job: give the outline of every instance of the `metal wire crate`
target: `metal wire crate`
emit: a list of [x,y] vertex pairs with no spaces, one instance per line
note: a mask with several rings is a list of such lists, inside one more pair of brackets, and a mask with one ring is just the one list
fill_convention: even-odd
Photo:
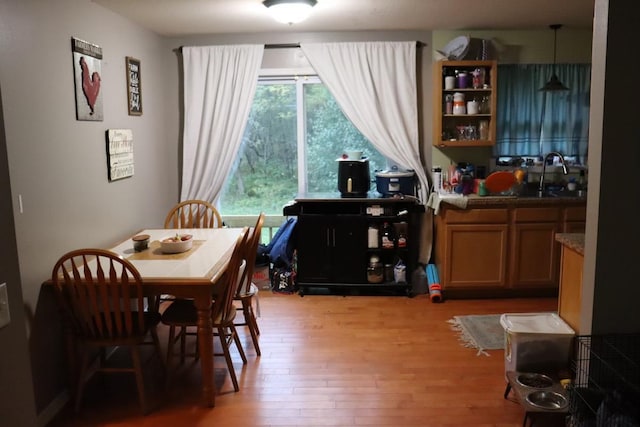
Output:
[[574,427],[622,425],[627,426],[640,426],[640,411],[635,408],[640,400],[640,334],[613,334],[601,335],[577,336],[575,340],[575,350],[572,362],[573,381],[569,390],[570,398],[569,420],[568,425]]

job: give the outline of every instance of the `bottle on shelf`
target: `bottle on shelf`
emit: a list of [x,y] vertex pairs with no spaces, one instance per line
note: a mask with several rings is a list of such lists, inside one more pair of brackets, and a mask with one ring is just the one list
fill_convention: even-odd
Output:
[[395,238],[392,227],[389,222],[384,222],[381,239],[381,245],[383,249],[395,249]]
[[403,221],[395,224],[396,231],[395,236],[396,234],[396,244],[397,248],[406,248],[408,244],[407,237],[407,223]]
[[579,173],[578,182],[577,181],[578,190],[587,190],[587,184],[586,180],[585,171],[584,169],[581,169]]
[[379,231],[378,227],[374,224],[373,224],[369,226],[368,231],[368,248],[373,249],[375,249],[379,247]]

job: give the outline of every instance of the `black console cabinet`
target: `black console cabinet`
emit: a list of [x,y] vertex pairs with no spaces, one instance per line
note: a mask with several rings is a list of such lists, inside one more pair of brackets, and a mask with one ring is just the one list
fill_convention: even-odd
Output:
[[[301,295],[310,288],[388,290],[409,291],[411,274],[417,266],[419,249],[420,219],[425,207],[412,198],[342,198],[337,194],[301,196],[283,209],[284,216],[298,216],[295,245],[297,252],[297,282]],[[382,249],[380,245],[377,249],[368,249],[368,228],[375,225],[381,233],[384,221],[393,224],[404,222],[407,228],[407,246],[403,248]],[[397,283],[392,280],[381,283],[369,283],[367,279],[367,269],[371,255],[377,255],[383,264],[395,264],[399,258],[406,264],[406,283]]]

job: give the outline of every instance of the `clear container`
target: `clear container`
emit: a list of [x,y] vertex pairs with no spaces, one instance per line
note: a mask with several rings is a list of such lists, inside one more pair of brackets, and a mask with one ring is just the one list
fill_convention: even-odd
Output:
[[382,283],[384,279],[383,265],[380,261],[379,257],[373,254],[370,258],[369,264],[367,268],[367,279],[369,283]]
[[499,321],[505,332],[505,378],[508,371],[523,372],[556,373],[560,370],[568,368],[571,355],[571,348],[575,332],[557,313],[517,313],[513,314],[502,314]]

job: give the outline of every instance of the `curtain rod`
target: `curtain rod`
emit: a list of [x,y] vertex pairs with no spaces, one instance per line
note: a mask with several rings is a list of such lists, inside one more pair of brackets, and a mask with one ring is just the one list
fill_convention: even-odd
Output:
[[[300,48],[300,43],[284,43],[282,44],[265,44],[264,47],[266,49],[289,48]],[[426,43],[420,42],[422,41],[417,41],[416,44],[418,48],[420,48],[426,46]]]
[[[300,48],[300,43],[284,43],[280,44],[265,44],[264,47],[266,49],[270,49],[291,48]],[[421,42],[417,40],[417,47],[420,48],[426,46],[426,43]],[[179,46],[181,47],[174,49],[174,51],[181,52],[183,48],[183,46]]]

